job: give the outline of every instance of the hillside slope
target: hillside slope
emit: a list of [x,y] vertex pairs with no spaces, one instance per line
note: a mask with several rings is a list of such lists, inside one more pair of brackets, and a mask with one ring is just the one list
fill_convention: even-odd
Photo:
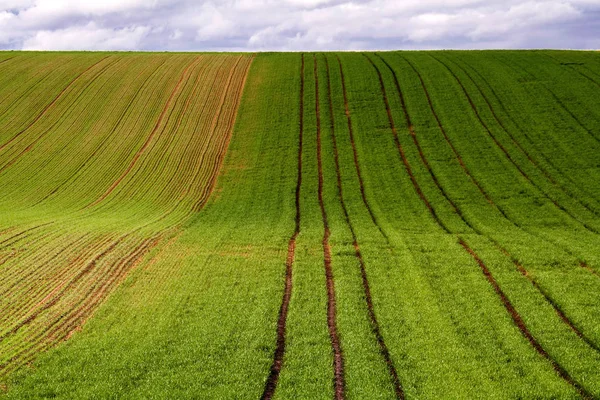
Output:
[[[1,64],[0,87],[9,99],[0,103],[0,160],[2,244],[0,275],[4,311],[0,341],[9,398],[429,398],[600,398],[600,180],[600,55],[589,52],[493,52],[296,53],[292,54],[229,55],[154,55],[157,66],[138,60],[149,55],[64,55],[23,54]],[[98,308],[93,317],[68,341],[37,357],[33,367],[10,372],[47,347],[69,336]],[[41,90],[31,66],[55,69]],[[215,188],[210,194],[235,117],[235,128]],[[163,83],[165,89],[142,89]]]

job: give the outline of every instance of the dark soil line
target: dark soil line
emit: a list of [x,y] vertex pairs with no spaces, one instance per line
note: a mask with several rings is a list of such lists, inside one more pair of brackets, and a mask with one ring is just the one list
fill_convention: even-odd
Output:
[[119,184],[129,173],[134,167],[137,162],[146,149],[151,143],[168,111],[173,99],[178,92],[189,70],[201,59],[198,57],[188,65],[181,75],[176,85],[172,91],[160,114],[158,119],[143,145],[136,153],[126,169],[99,198],[84,208],[92,207],[102,201],[114,191],[114,190]]
[[[454,61],[450,61],[458,68],[470,79],[481,95],[495,120],[510,138],[512,143],[525,155],[532,165],[542,173],[551,183],[591,212],[600,216],[600,213],[595,210],[588,204],[581,201],[581,199],[572,194],[572,192],[558,182],[545,168],[541,166],[519,142],[511,132],[510,132],[494,110],[489,99],[485,94],[482,88],[476,82],[472,75],[464,68]],[[562,173],[549,158],[540,152],[542,159],[558,172],[562,177],[570,181],[572,184],[577,185],[569,176]],[[494,90],[483,76],[472,67],[471,68],[485,83],[491,90],[493,95],[497,98],[505,112],[507,112]],[[537,148],[531,139],[517,123],[513,118],[513,122],[517,127],[517,129],[521,130],[526,138],[531,142],[533,147]]]
[[513,258],[505,249],[501,248],[505,255],[511,259],[519,271],[538,291],[545,299],[548,304],[552,306],[552,307],[559,317],[579,338],[596,351],[600,353],[600,347],[581,332],[562,310],[551,298],[539,284],[519,262],[519,261]]
[[388,62],[378,54],[374,54],[384,63],[392,74],[397,91],[400,98],[404,114],[408,123],[411,136],[419,152],[422,161],[426,168],[429,172],[434,182],[444,197],[457,213],[466,225],[470,227],[476,233],[489,239],[495,246],[499,250],[510,259],[522,275],[530,281],[530,282],[544,298],[549,305],[551,305],[562,321],[588,345],[598,351],[598,347],[578,329],[575,325],[564,313],[545,291],[538,284],[524,267],[498,242],[494,239],[486,235],[481,231],[470,223],[464,216],[461,210],[447,194],[437,179],[424,154],[418,140],[407,109],[404,96],[399,84],[396,73]]
[[406,156],[403,148],[399,140],[397,131],[389,103],[389,102],[382,75],[379,69],[376,65],[365,53],[361,54],[366,58],[376,71],[380,85],[380,89],[385,105],[390,129],[393,135],[395,145],[396,145],[399,155],[410,178],[414,188],[422,201],[425,205],[436,222],[446,233],[452,233],[449,229],[439,217],[422,190],[415,177],[409,162]]
[[452,75],[461,88],[469,103],[480,124],[486,131],[488,135],[499,149],[503,152],[505,156],[518,171],[524,179],[540,192],[543,196],[551,202],[560,210],[567,214],[574,220],[578,222],[589,231],[598,234],[600,234],[599,230],[582,221],[551,197],[530,178],[516,162],[507,150],[497,139],[491,131],[487,124],[483,120],[472,99],[463,84],[455,73],[444,63],[435,57],[431,55],[429,55],[445,67],[448,72]]
[[594,275],[600,277],[600,272],[597,271],[591,267],[584,261],[580,261],[580,266],[588,271]]
[[399,377],[384,339],[374,309],[371,292],[364,260],[362,256],[354,228],[349,215],[343,196],[343,189],[337,142],[335,134],[334,114],[332,98],[330,72],[329,63],[327,57],[325,57],[327,75],[329,99],[330,125],[336,171],[338,195],[346,223],[352,235],[356,258],[359,262],[364,293],[372,331],[378,343],[381,353],[388,368],[392,381],[397,399],[404,399],[405,397]]
[[[464,172],[471,181],[478,189],[491,206],[495,208],[505,219],[516,227],[524,231],[545,241],[549,241],[549,240],[535,233],[525,229],[521,224],[512,220],[500,206],[493,201],[489,194],[488,194],[474,177],[464,163],[460,155],[449,138],[433,106],[429,92],[420,73],[412,63],[407,59],[401,56],[419,78],[422,87],[427,99],[431,111],[437,123],[440,130],[449,146],[452,150],[460,165]],[[580,258],[568,248],[561,245],[553,241],[550,241],[554,244],[559,246],[568,254],[576,258]]]
[[11,57],[3,60],[1,62],[0,60],[0,64],[2,64],[6,62],[15,58],[17,56],[13,56],[15,57]]
[[575,389],[584,399],[592,399],[595,397],[590,393],[571,377],[566,370],[557,363],[544,349],[527,328],[522,318],[500,287],[491,273],[485,264],[474,251],[468,245],[462,238],[459,242],[478,264],[488,281],[501,299],[504,306],[515,323],[523,335],[530,343],[533,348],[542,356],[548,360],[558,375]]
[[354,136],[351,116],[350,112],[346,86],[345,82],[345,78],[340,58],[336,55],[340,71],[344,102],[345,111],[351,144],[352,145],[354,162],[360,188],[363,203],[369,214],[373,223],[378,229],[379,231],[389,244],[390,242],[389,238],[380,226],[378,221],[370,206],[365,193],[364,184],[360,167]]
[[71,87],[87,72],[106,59],[111,56],[106,56],[97,62],[88,67],[74,78],[69,84],[62,89],[59,93],[49,104],[45,106],[39,114],[29,124],[10,139],[6,142],[0,146],[0,151],[10,144],[25,132],[47,113],[50,108],[58,101],[67,90]]
[[4,249],[15,243],[17,241],[14,241],[6,245],[6,243],[14,239],[18,239],[17,240],[27,233],[45,226],[49,225],[53,223],[53,222],[54,221],[38,225],[35,226],[22,231],[0,242],[0,245],[4,245],[4,246],[0,248],[0,250]]
[[315,108],[317,135],[317,153],[318,175],[318,199],[322,217],[324,232],[322,241],[323,249],[327,291],[328,298],[327,311],[327,319],[330,338],[334,355],[334,385],[335,399],[340,400],[345,399],[344,361],[336,321],[336,310],[335,285],[331,262],[331,250],[329,242],[330,233],[331,234],[323,198],[323,188],[324,184],[322,160],[321,122],[319,90],[318,67],[316,56],[313,53],[315,84]]
[[286,327],[287,317],[292,291],[292,272],[295,255],[296,239],[300,232],[300,223],[301,219],[300,208],[300,197],[302,177],[302,154],[304,122],[304,105],[305,65],[304,54],[301,54],[301,63],[300,94],[299,127],[298,169],[298,175],[295,196],[295,203],[296,211],[294,232],[289,240],[286,264],[285,286],[277,324],[277,336],[276,347],[274,357],[261,399],[268,400],[272,398],[275,392],[283,362],[285,352],[286,340]]
[[[233,113],[233,119],[230,123],[227,130],[228,132],[224,147],[218,159],[218,161],[207,189],[207,193],[193,206],[193,211],[197,212],[203,207],[214,188],[218,176],[218,172],[224,160],[231,138],[235,122],[235,118],[237,115],[237,109],[239,106],[245,85],[250,66],[254,60],[255,56],[254,54],[251,60],[246,67],[244,78],[242,82],[240,91],[235,103],[236,112]],[[220,117],[222,113],[226,98],[226,96],[224,96],[217,115],[214,126],[212,129],[211,137],[216,129]],[[240,57],[232,71],[225,89],[225,93],[228,93],[235,72],[242,57]]]

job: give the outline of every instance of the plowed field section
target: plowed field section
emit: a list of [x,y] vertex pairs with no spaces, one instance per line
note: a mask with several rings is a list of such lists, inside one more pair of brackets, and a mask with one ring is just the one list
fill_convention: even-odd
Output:
[[[126,277],[133,268],[152,254],[203,206],[213,187],[229,141],[248,70],[253,59],[252,55],[129,55],[101,54],[96,56],[54,55],[50,63],[71,67],[48,72],[46,81],[27,80],[33,87],[20,88],[27,99],[34,91],[43,99],[38,106],[29,108],[30,118],[15,115],[16,109],[8,107],[0,122],[2,131],[0,149],[0,179],[3,190],[0,195],[1,225],[8,233],[2,248],[2,267],[0,271],[0,377],[30,361],[40,352],[69,337],[82,326],[104,300]],[[20,61],[6,65],[17,70]],[[39,68],[48,68],[40,59]]]

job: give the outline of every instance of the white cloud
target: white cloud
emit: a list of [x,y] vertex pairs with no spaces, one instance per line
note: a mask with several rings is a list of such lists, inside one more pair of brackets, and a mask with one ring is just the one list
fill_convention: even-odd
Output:
[[148,34],[151,28],[142,26],[119,29],[98,28],[95,23],[91,22],[82,27],[72,27],[64,29],[52,31],[39,31],[33,37],[26,40],[23,45],[23,50],[134,50],[138,48],[142,39]]
[[386,0],[108,0],[101,1],[58,0],[0,0],[0,47],[51,49],[100,49],[229,50],[271,50],[389,48],[422,48],[533,47],[582,47],[597,45],[600,31],[597,21],[600,15],[600,0],[416,0],[408,1]]

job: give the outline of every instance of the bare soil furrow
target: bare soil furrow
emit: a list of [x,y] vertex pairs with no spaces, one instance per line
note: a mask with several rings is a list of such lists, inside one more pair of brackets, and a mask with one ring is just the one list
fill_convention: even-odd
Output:
[[302,53],[301,61],[300,97],[298,157],[297,164],[298,173],[295,194],[295,206],[296,210],[294,231],[288,242],[288,248],[286,262],[286,271],[283,296],[277,324],[277,339],[273,362],[262,393],[261,399],[270,399],[274,396],[277,386],[278,380],[283,364],[285,352],[286,340],[286,330],[287,316],[293,287],[292,286],[293,266],[295,255],[296,240],[300,232],[300,223],[301,219],[300,208],[300,200],[302,177],[302,155],[304,124],[304,100],[305,70],[305,57]]
[[344,198],[341,172],[334,120],[329,61],[325,56],[327,76],[327,86],[329,97],[330,125],[332,144],[334,152],[334,160],[336,168],[336,182],[338,191],[338,195],[344,216],[345,221],[351,233],[353,241],[353,246],[355,250],[355,256],[359,262],[361,277],[371,328],[376,339],[392,380],[395,394],[397,399],[404,399],[404,392],[400,380],[384,338],[374,309],[369,281],[367,275],[365,263],[359,246],[354,226],[349,215]]

